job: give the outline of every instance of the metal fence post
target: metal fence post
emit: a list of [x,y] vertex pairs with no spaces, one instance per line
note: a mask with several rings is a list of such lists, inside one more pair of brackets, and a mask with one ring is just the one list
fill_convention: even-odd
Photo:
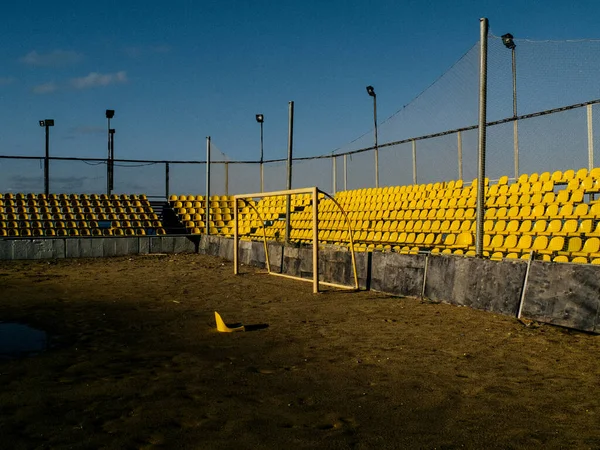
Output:
[[165,196],[167,200],[169,200],[170,190],[170,165],[167,161],[165,164]]
[[347,188],[347,154],[344,154],[343,160],[344,180],[344,189],[346,192]]
[[210,185],[211,161],[210,163],[211,155],[211,138],[209,135],[206,139],[207,146],[206,165],[206,201],[206,209],[205,214],[206,218],[205,229],[205,234],[208,236],[210,233]]
[[487,52],[488,30],[489,25],[487,17],[480,19],[480,69],[479,92],[479,119],[478,130],[479,134],[478,149],[478,178],[476,212],[476,254],[479,258],[483,256],[483,241],[484,231],[483,227],[484,221],[485,191],[485,165],[486,143],[486,128],[487,96]]
[[463,167],[462,136],[461,131],[457,131],[457,137],[458,159],[458,179],[461,180],[463,179]]
[[225,195],[228,196],[229,194],[229,170],[228,166],[229,164],[230,163],[226,162],[224,164],[225,168],[224,166],[225,175],[224,173],[225,191]]
[[[289,101],[289,112],[288,135],[288,149],[287,172],[287,189],[292,190],[292,173],[293,151],[293,133],[294,111],[294,101]],[[289,243],[291,235],[291,223],[290,219],[291,213],[291,195],[286,195],[286,217],[285,238],[285,242]]]
[[592,170],[594,167],[594,153],[593,130],[593,124],[592,105],[588,103],[587,108],[587,121],[588,143],[588,170]]
[[412,153],[413,173],[413,184],[417,184],[417,159],[416,150],[416,141],[412,139]]
[[332,155],[332,191],[334,195],[336,194],[337,184],[337,176],[336,171],[337,173],[336,166],[336,159],[335,155]]

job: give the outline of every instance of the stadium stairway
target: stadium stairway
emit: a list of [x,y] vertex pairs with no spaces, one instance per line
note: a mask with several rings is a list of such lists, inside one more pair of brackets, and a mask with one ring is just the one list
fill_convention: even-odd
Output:
[[188,234],[189,232],[167,200],[157,200],[155,201],[150,201],[151,206],[160,219],[165,230],[166,234]]

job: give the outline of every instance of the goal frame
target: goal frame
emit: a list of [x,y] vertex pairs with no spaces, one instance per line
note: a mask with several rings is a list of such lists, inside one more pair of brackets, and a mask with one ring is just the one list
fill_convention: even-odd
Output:
[[[320,284],[346,289],[358,290],[359,288],[353,238],[352,231],[349,219],[346,213],[336,200],[330,195],[315,187],[295,189],[234,195],[234,246],[233,250],[234,256],[234,274],[239,275],[239,227],[238,212],[239,200],[261,197],[271,197],[284,195],[290,196],[296,194],[311,194],[312,198],[313,212],[313,234],[312,243],[313,275],[312,280],[296,276],[273,272],[271,271],[270,266],[267,240],[265,230],[263,225],[263,240],[265,252],[266,266],[268,273],[272,275],[304,281],[312,281],[313,285],[313,293],[318,293]],[[351,255],[352,259],[355,286],[353,287],[321,281],[319,279],[319,244],[318,240],[319,230],[319,194],[321,193],[330,198],[342,212],[348,225]],[[251,204],[249,204],[255,211],[264,225],[264,221],[256,208]],[[288,201],[292,200],[288,196]]]

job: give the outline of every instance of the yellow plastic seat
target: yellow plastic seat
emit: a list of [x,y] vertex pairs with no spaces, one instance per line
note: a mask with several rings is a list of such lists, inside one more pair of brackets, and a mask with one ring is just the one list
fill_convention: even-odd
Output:
[[517,244],[516,249],[517,252],[523,252],[528,251],[531,249],[532,245],[532,236],[527,234],[523,235],[521,235]]
[[503,258],[503,253],[501,252],[495,252],[490,256],[490,260],[497,261],[502,260]]
[[581,238],[579,237],[572,237],[568,239],[566,250],[563,252],[559,252],[559,254],[564,254],[568,256],[572,253],[579,252],[581,251],[583,242]]
[[578,234],[578,230],[579,224],[578,220],[574,219],[569,219],[564,222],[560,231],[560,232],[555,233],[558,234],[568,236]]
[[535,251],[536,252],[544,251],[547,249],[548,245],[548,238],[545,236],[536,236],[531,246],[531,250]]
[[571,262],[573,263],[586,264],[588,263],[588,259],[587,258],[582,256],[580,256],[572,258]]
[[498,250],[502,252],[510,251],[515,249],[517,248],[518,240],[518,236],[514,234],[513,235],[509,235],[504,239],[503,246],[499,249]]
[[464,248],[465,249],[472,246],[473,244],[473,235],[470,233],[460,233],[456,238],[454,245],[454,247]]
[[566,263],[569,262],[568,257],[564,255],[560,255],[555,257],[551,260],[554,262]]
[[552,237],[550,241],[546,250],[542,251],[540,251],[540,253],[544,253],[551,254],[556,252],[563,251],[562,250],[564,246],[564,237],[560,236],[554,236],[556,237]]
[[527,219],[525,220],[524,220],[519,223],[519,227],[517,232],[521,234],[528,233],[530,233],[532,229],[532,221]]
[[586,256],[600,252],[600,239],[597,237],[591,237],[586,239],[584,244],[580,251],[573,251],[571,256]]

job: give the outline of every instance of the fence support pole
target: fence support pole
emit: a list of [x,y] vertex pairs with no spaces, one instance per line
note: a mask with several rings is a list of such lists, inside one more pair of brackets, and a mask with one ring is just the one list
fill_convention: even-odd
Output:
[[457,137],[458,159],[458,179],[461,180],[463,179],[463,167],[462,136],[461,131],[457,131]]
[[44,191],[47,198],[49,195],[49,139],[49,126],[46,122],[45,127],[45,148],[44,171]]
[[347,188],[347,154],[344,154],[343,159],[344,180],[344,189],[346,192]]
[[207,150],[206,161],[206,190],[205,188],[206,195],[205,204],[206,202],[205,219],[205,234],[208,236],[210,233],[210,177],[211,167],[210,169],[211,161],[211,138],[209,135],[206,139]]
[[416,141],[412,139],[412,154],[413,174],[413,184],[417,185],[417,164],[416,145]]
[[489,23],[487,18],[480,18],[480,67],[479,94],[478,153],[478,177],[476,211],[476,256],[483,257],[484,214],[485,198],[485,169],[486,135],[487,89],[487,48]]
[[514,166],[515,180],[517,180],[519,176],[520,172],[519,165],[519,150],[518,127],[518,120],[515,119],[513,123],[513,130],[514,152]]
[[512,65],[513,85],[513,117],[516,119],[513,123],[513,132],[514,154],[514,164],[515,180],[517,180],[519,176],[520,172],[519,167],[519,150],[518,129],[517,110],[517,91],[516,84],[517,80],[516,75],[516,49],[513,43],[513,47],[511,50]]
[[170,192],[170,165],[167,161],[167,163],[165,163],[165,196],[167,200],[169,200]]
[[[292,173],[293,151],[293,133],[294,111],[294,101],[289,101],[289,112],[288,135],[288,150],[287,173],[287,189],[292,190]],[[291,224],[290,220],[291,212],[291,195],[287,194],[286,203],[286,216],[285,239],[286,243],[289,243],[291,234]]]
[[593,130],[593,124],[592,105],[590,103],[587,107],[587,121],[588,143],[588,170],[592,170],[594,167],[594,153]]
[[225,173],[224,175],[225,191],[225,195],[228,196],[229,194],[229,176],[228,169],[229,171],[228,164],[230,163],[226,162],[224,164]]
[[333,154],[332,159],[332,191],[334,196],[336,194],[337,184],[337,177],[336,162],[336,158]]

